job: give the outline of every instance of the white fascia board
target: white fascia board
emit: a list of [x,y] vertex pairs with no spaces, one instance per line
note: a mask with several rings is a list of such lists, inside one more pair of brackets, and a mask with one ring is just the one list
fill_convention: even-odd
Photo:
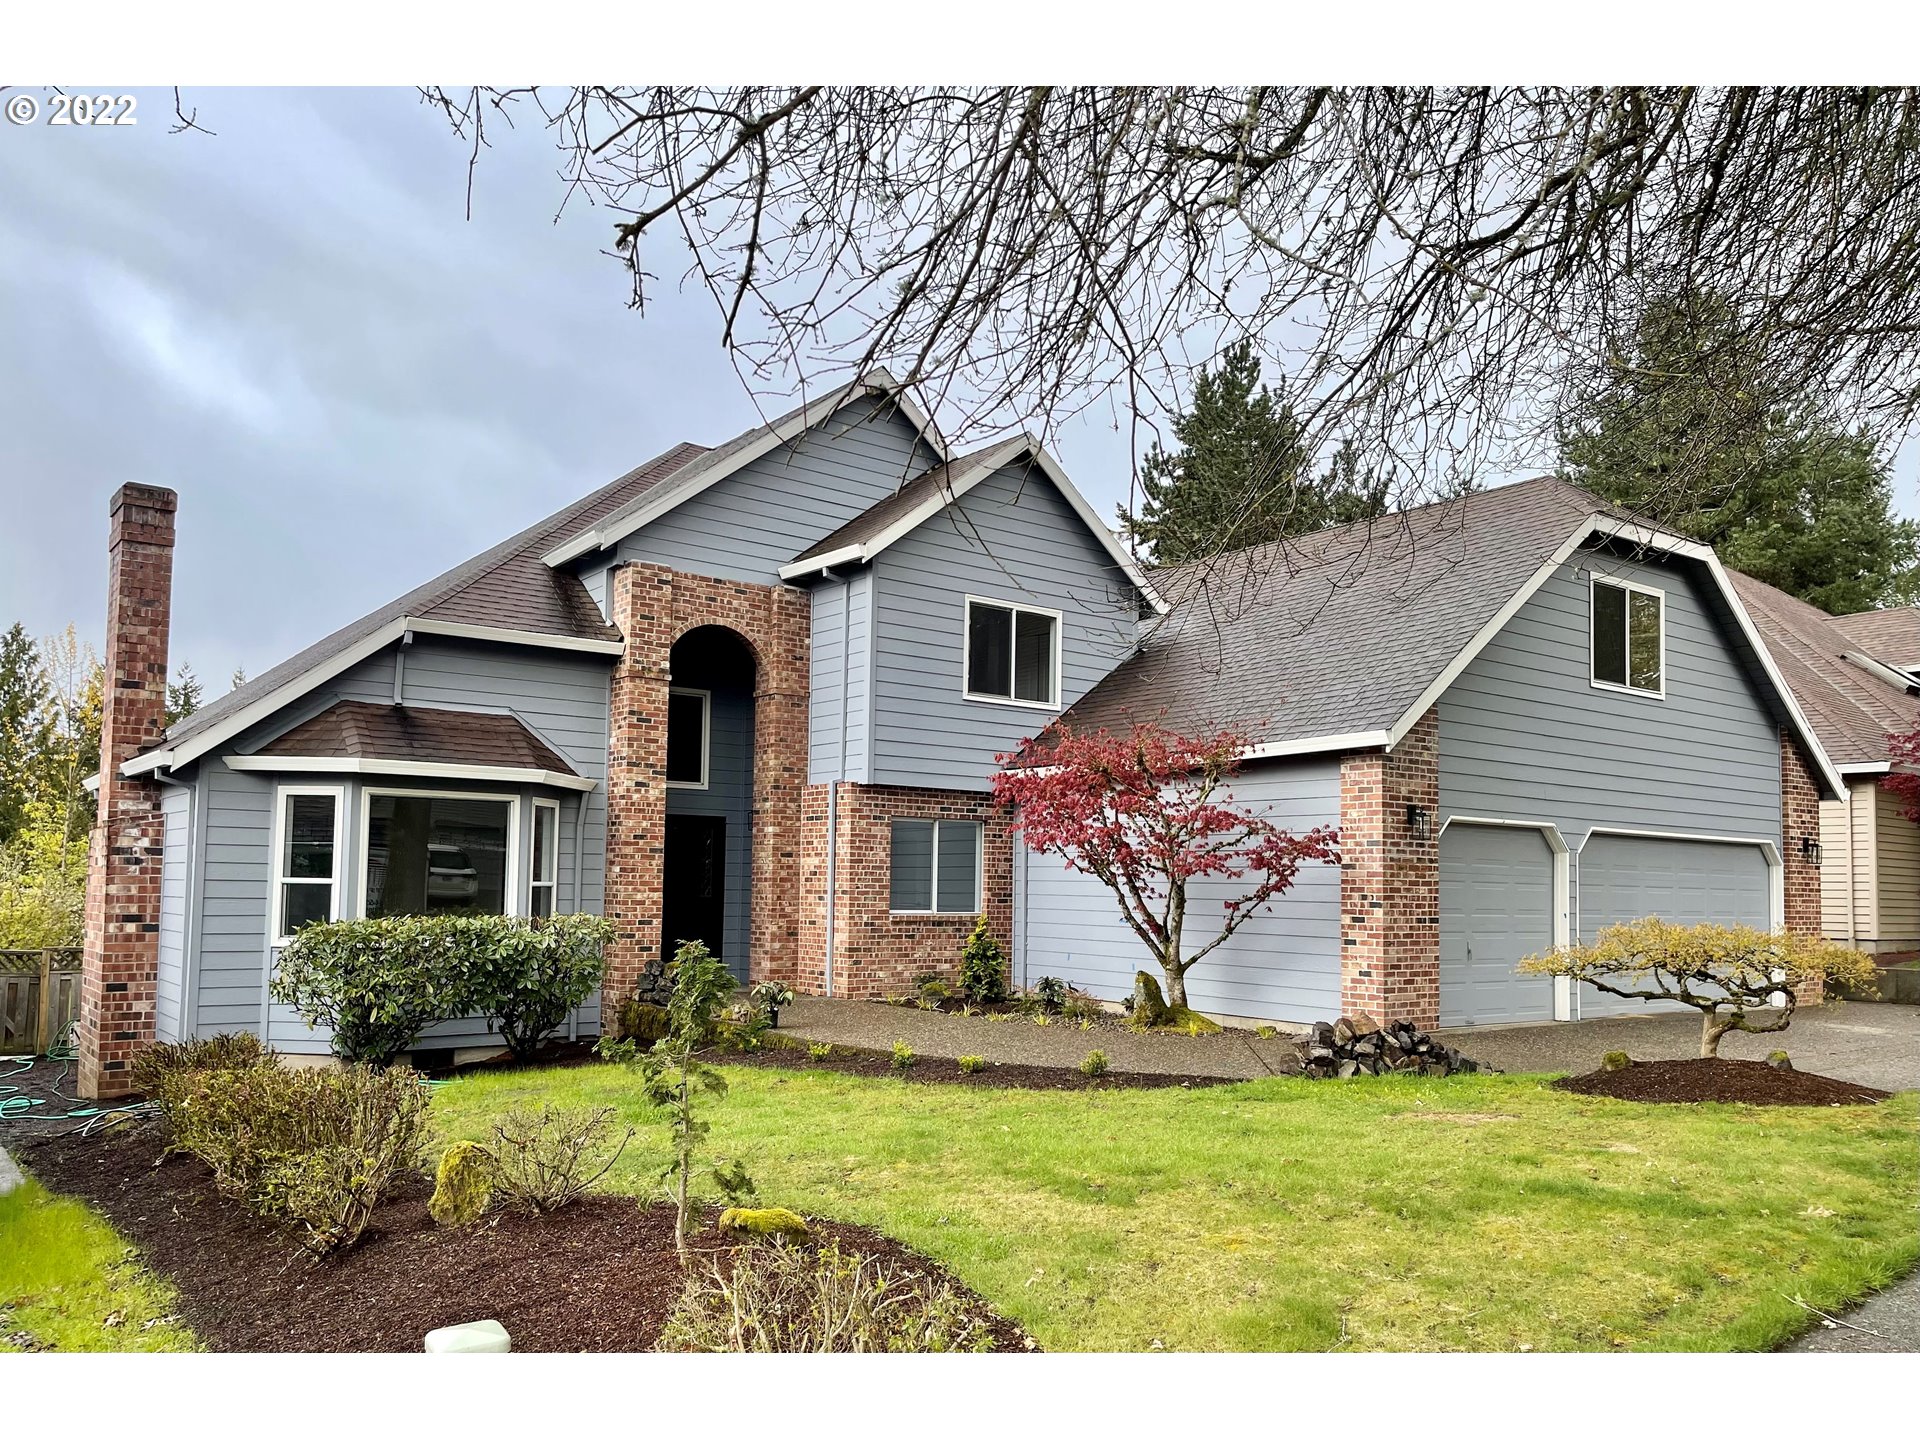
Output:
[[1304,737],[1284,741],[1264,743],[1247,747],[1240,752],[1238,758],[1245,761],[1334,752],[1344,752],[1386,748],[1390,745],[1390,731],[1377,729],[1366,731]]
[[829,419],[853,399],[864,394],[880,393],[889,396],[943,462],[951,458],[945,443],[930,420],[885,370],[876,369],[801,409],[783,424],[769,425],[757,439],[689,481],[675,486],[672,474],[641,498],[641,504],[577,535],[542,555],[548,567],[557,567],[590,552],[606,549],[766,454]]
[[624,642],[582,638],[404,616],[399,616],[371,632],[361,640],[294,677],[219,722],[172,745],[146,752],[122,764],[122,773],[131,776],[164,767],[177,768],[228,741],[328,681],[412,633],[614,656],[624,653]]
[[306,773],[345,774],[451,780],[465,780],[534,785],[585,792],[595,789],[598,782],[580,776],[541,769],[467,764],[422,762],[374,758],[250,755],[225,757],[224,764],[235,772]]
[[1586,518],[1554,553],[1476,634],[1392,727],[1389,748],[1399,742],[1481,651],[1560,566],[1568,561],[1593,535],[1602,535],[1699,562],[1707,569],[1815,765],[1832,798],[1846,794],[1841,774],[1834,766],[1777,667],[1712,547],[1650,527],[1597,513]]
[[1874,776],[1892,774],[1893,767],[1891,761],[1859,762],[1838,764],[1836,768],[1839,774],[1844,777]]
[[90,794],[97,794],[100,787],[100,774],[96,772],[81,781],[82,788]]

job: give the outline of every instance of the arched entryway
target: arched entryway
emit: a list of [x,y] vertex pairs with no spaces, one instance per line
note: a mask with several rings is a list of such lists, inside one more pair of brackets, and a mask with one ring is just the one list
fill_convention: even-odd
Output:
[[662,960],[669,959],[682,941],[701,940],[743,983],[749,976],[756,658],[740,634],[721,625],[702,625],[677,639],[670,651],[662,901]]

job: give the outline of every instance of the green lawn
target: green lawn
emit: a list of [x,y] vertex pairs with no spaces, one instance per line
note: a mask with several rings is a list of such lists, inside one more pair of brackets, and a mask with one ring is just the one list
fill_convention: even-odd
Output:
[[[872,1225],[938,1258],[1051,1349],[1471,1349],[1766,1349],[1800,1329],[1808,1317],[1788,1296],[1830,1311],[1920,1262],[1918,1097],[1906,1093],[1882,1106],[1824,1110],[1649,1106],[1563,1095],[1535,1075],[1325,1083],[1274,1079],[1219,1089],[1062,1093],[974,1090],[814,1073],[735,1068],[731,1095],[712,1109],[714,1151],[745,1158],[766,1202]],[[621,1068],[602,1066],[467,1077],[437,1091],[434,1111],[447,1138],[481,1138],[490,1115],[519,1102],[614,1104],[641,1132],[607,1183],[646,1193],[663,1162],[663,1128]]]
[[177,1300],[172,1288],[152,1275],[115,1231],[79,1201],[49,1195],[32,1180],[0,1199],[0,1353],[35,1348],[59,1351],[181,1351],[197,1349],[192,1333],[175,1316]]

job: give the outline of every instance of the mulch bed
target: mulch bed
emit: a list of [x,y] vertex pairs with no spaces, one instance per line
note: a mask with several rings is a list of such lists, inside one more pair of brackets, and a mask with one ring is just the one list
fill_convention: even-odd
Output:
[[[183,1317],[209,1349],[242,1352],[418,1352],[429,1329],[491,1317],[505,1325],[516,1351],[630,1352],[652,1350],[684,1281],[674,1246],[672,1207],[595,1195],[547,1218],[502,1214],[471,1230],[453,1231],[434,1225],[425,1204],[432,1188],[424,1176],[411,1177],[377,1213],[374,1227],[354,1250],[315,1263],[287,1235],[217,1194],[202,1163],[179,1154],[154,1167],[162,1145],[157,1125],[137,1122],[93,1138],[6,1138],[21,1162],[50,1189],[85,1200],[99,1210],[182,1295]],[[945,1279],[977,1307],[998,1351],[1030,1351],[1028,1337],[927,1258],[865,1227],[815,1220],[815,1236]],[[699,1252],[720,1253],[733,1247],[708,1228],[692,1242]]]
[[1762,1061],[1703,1058],[1687,1060],[1636,1062],[1623,1070],[1594,1072],[1553,1081],[1554,1088],[1580,1094],[1653,1103],[1725,1102],[1758,1105],[1818,1106],[1874,1104],[1889,1098],[1888,1092],[1816,1074],[1776,1068]]
[[962,1073],[955,1059],[920,1055],[906,1072],[896,1071],[890,1054],[835,1043],[825,1059],[814,1060],[801,1043],[781,1038],[754,1052],[714,1051],[707,1057],[715,1064],[789,1070],[815,1070],[874,1077],[894,1077],[910,1083],[950,1084],[987,1089],[1058,1090],[1066,1091],[1159,1088],[1195,1088],[1242,1083],[1225,1077],[1111,1071],[1093,1078],[1071,1068],[995,1062],[977,1074]]

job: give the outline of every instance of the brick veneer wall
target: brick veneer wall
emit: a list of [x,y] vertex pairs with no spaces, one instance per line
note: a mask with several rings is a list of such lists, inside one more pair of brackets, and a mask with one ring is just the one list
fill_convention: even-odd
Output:
[[[1437,1023],[1439,1007],[1438,712],[1429,710],[1392,751],[1344,755],[1341,764],[1341,1005],[1344,1013],[1365,1010],[1379,1020],[1405,1019],[1426,1027]],[[1426,837],[1417,836],[1407,822],[1407,806],[1420,805],[1427,812]]]
[[121,775],[120,765],[163,738],[169,640],[171,579],[177,495],[169,489],[127,483],[110,502],[109,575],[104,664],[105,670],[96,821],[90,837],[78,1040],[80,1093],[87,1098],[111,1098],[131,1089],[128,1067],[136,1050],[154,1042],[164,835],[158,782]]
[[[1810,836],[1818,842],[1821,834],[1819,788],[1803,746],[1789,731],[1780,734],[1782,793],[1783,920],[1789,932],[1818,936],[1822,930],[1821,870],[1801,855],[1801,837]],[[1800,985],[1795,995],[1799,1004],[1818,1004],[1823,998],[1822,987],[1815,981]]]
[[806,785],[810,596],[796,588],[709,579],[650,564],[627,564],[612,572],[612,620],[627,642],[611,685],[605,914],[614,927],[602,990],[611,1015],[645,968],[658,959],[661,936],[667,699],[672,645],[691,630],[712,624],[730,629],[743,639],[755,658],[751,882],[750,979],[796,980],[799,937],[801,798]]
[[[838,996],[868,997],[899,992],[923,975],[954,976],[977,915],[898,915],[890,912],[891,821],[896,818],[975,820],[984,824],[983,904],[991,930],[1011,958],[1013,838],[1008,818],[982,793],[865,785],[839,783],[833,908],[833,993]],[[827,851],[829,785],[808,786],[803,808],[806,833],[801,867],[802,903],[798,988],[807,993],[825,993],[827,940]]]

